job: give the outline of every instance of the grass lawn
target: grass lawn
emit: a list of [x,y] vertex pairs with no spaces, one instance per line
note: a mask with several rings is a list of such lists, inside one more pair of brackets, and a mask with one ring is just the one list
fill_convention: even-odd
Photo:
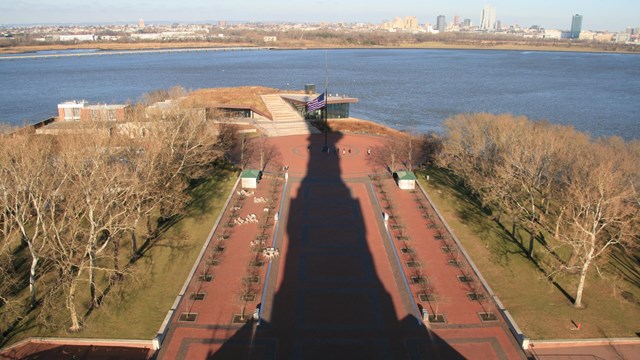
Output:
[[[640,327],[640,267],[637,256],[631,256],[615,250],[601,268],[602,276],[593,267],[588,278],[584,294],[585,309],[575,309],[568,298],[575,295],[577,277],[572,275],[555,276],[555,285],[525,254],[520,246],[468,196],[460,188],[444,170],[430,169],[419,174],[419,180],[429,194],[492,288],[512,315],[526,336],[533,339],[547,339],[637,337]],[[542,260],[549,255],[547,250],[536,243],[533,257]],[[582,325],[580,331],[571,330],[573,321]],[[528,245],[528,234],[526,236],[523,244]],[[425,177],[427,173],[430,178],[428,182]]]
[[[190,270],[225,202],[236,180],[235,174],[227,171],[219,171],[212,178],[200,183],[192,190],[193,198],[185,217],[171,227],[130,269],[130,275],[106,296],[103,304],[85,317],[83,330],[72,335],[65,330],[69,325],[68,314],[61,298],[58,312],[50,317],[50,322],[60,325],[54,328],[47,328],[37,325],[34,319],[38,312],[32,312],[9,343],[33,336],[46,336],[135,339],[153,339],[185,281]],[[84,314],[88,307],[79,305],[88,303],[88,291],[84,286],[78,289],[79,298],[77,302],[80,314]],[[130,243],[123,240],[121,246],[122,261],[121,266],[125,264],[130,253]],[[103,289],[107,279],[102,279]]]

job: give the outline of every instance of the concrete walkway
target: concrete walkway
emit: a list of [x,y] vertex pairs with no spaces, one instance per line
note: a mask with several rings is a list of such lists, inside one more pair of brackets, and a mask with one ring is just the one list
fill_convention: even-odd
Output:
[[257,121],[256,125],[270,137],[283,136],[316,134],[320,133],[315,127],[311,126],[293,106],[288,103],[278,94],[271,94],[269,95],[262,95],[261,98],[272,116],[272,120],[261,121]]

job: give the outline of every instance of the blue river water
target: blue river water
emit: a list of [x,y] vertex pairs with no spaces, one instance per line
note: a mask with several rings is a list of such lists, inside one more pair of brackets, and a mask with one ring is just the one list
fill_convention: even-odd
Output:
[[621,54],[470,50],[341,49],[337,50],[260,50],[137,54],[0,60],[0,122],[15,124],[33,123],[55,115],[57,103],[73,99],[104,103],[136,102],[144,92],[180,85],[189,90],[202,88],[256,85],[287,89],[302,89],[305,83],[316,84],[317,91],[324,91],[326,78],[329,93],[347,94],[360,100],[351,107],[351,116],[374,121],[400,129],[419,131],[440,131],[443,120],[458,113],[473,112],[507,113],[569,125],[597,136],[617,135],[627,139],[640,139],[640,55]]

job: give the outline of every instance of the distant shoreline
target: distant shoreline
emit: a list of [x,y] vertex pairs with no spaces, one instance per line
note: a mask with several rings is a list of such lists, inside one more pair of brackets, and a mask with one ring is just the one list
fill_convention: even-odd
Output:
[[598,53],[625,54],[640,54],[636,52],[601,50],[596,48],[581,46],[539,46],[523,44],[503,44],[479,46],[474,45],[449,44],[438,42],[431,42],[393,46],[329,46],[321,44],[310,46],[289,46],[285,44],[281,46],[257,46],[245,43],[229,44],[202,42],[184,42],[152,43],[93,43],[62,45],[58,44],[25,46],[20,46],[0,48],[0,55],[28,55],[43,51],[91,50],[102,51],[137,51],[190,49],[223,49],[244,48],[248,50],[252,48],[258,49],[287,50],[322,50],[329,49],[333,50],[348,49],[373,49],[380,50],[387,49],[410,50],[424,50],[428,49],[447,50],[485,50],[510,51],[557,52]]

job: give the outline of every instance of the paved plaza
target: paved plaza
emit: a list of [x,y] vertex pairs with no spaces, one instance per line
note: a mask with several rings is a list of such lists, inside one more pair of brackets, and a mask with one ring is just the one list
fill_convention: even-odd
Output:
[[[379,172],[367,151],[380,145],[380,139],[372,136],[331,134],[328,139],[329,153],[323,151],[324,135],[279,137],[268,140],[279,149],[280,155],[271,166],[288,166],[288,180],[279,184],[267,176],[242,204],[242,215],[264,211],[250,197],[269,198],[276,187],[281,189],[275,206],[279,221],[266,223],[270,230],[267,246],[277,249],[279,253],[258,270],[260,295],[246,304],[246,313],[260,312],[260,319],[244,323],[233,323],[233,316],[242,309],[238,299],[251,257],[250,243],[264,232],[263,223],[238,225],[229,229],[223,257],[212,270],[213,280],[205,285],[195,277],[187,292],[206,292],[203,301],[190,301],[185,297],[179,307],[159,355],[159,359],[298,359],[357,358],[380,359],[409,358],[457,359],[470,358],[516,359],[525,357],[502,320],[483,322],[477,313],[496,310],[494,304],[468,300],[468,285],[457,280],[460,269],[449,265],[433,229],[429,229],[413,198],[417,194],[398,190],[392,179],[381,180],[395,203],[396,219],[401,218],[415,250],[420,257],[424,274],[438,291],[438,303],[419,301],[417,286],[411,282],[407,260],[400,250],[402,246],[384,224],[380,194],[369,175]],[[445,324],[429,324],[422,321],[422,310],[446,315]],[[179,314],[197,313],[195,322],[179,321]],[[219,227],[215,236],[225,228]]]

